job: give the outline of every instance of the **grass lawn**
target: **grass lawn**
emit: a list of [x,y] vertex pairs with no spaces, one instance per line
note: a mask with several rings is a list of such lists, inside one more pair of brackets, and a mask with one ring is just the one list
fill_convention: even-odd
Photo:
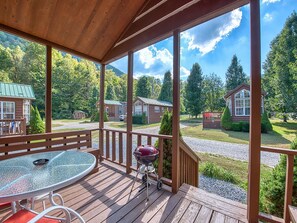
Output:
[[53,130],[54,133],[62,132],[66,132],[75,131],[85,130],[85,128],[67,128],[63,129]]
[[[136,129],[141,129],[145,128],[156,127],[160,125],[160,123],[155,123],[151,124],[147,124],[145,125],[137,124],[133,124],[133,128]],[[126,123],[124,122],[111,122],[107,124],[109,125],[109,126],[113,128],[117,128],[124,129],[126,128]]]
[[[187,127],[181,130],[182,134],[186,136],[194,137],[204,139],[220,141],[234,143],[249,144],[249,133],[242,132],[228,131],[217,129],[203,129],[201,124],[200,125]],[[271,122],[273,126],[274,131],[267,134],[261,134],[262,140],[262,145],[283,148],[289,148],[292,140],[296,137],[297,131],[297,121],[289,121],[288,123],[284,123],[279,120],[272,120]]]
[[[247,189],[248,173],[248,162],[236,160],[218,155],[211,154],[205,153],[198,153],[198,155],[201,159],[203,165],[203,162],[210,162],[215,164],[230,172],[235,176],[239,183],[238,184],[241,188]],[[261,167],[261,177],[266,177],[272,170],[272,168],[262,164]]]

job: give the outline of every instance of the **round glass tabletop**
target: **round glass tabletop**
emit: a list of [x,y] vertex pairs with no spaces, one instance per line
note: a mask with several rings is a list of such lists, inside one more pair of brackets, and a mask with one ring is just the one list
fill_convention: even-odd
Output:
[[[38,153],[0,161],[0,203],[14,201],[29,198],[62,188],[75,182],[90,173],[95,166],[96,158],[92,154],[78,151],[56,151],[52,152],[48,152]],[[49,161],[43,164],[45,160]],[[32,162],[36,161],[35,164]]]

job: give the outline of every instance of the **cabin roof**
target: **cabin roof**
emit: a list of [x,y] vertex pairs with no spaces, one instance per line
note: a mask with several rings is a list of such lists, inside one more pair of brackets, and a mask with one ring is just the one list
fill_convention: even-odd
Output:
[[120,101],[110,100],[104,100],[104,104],[107,105],[120,105],[121,107],[122,103]]
[[0,5],[0,30],[32,40],[93,61],[106,64],[126,55],[130,51],[136,51],[166,38],[172,36],[174,30],[183,31],[187,29],[249,3],[249,0],[218,0],[214,1],[188,0],[120,0],[87,0],[74,1],[72,0],[52,0],[46,1],[29,0],[25,1],[2,1]]
[[[232,90],[228,91],[228,93],[223,97],[226,99],[233,94],[234,94],[243,89],[245,89],[249,91],[250,91],[250,85],[244,83],[240,85],[239,85],[235,88]],[[264,95],[266,94],[266,92],[262,90],[261,94]]]
[[164,101],[153,99],[146,98],[142,97],[137,97],[135,101],[135,103],[138,99],[139,100],[146,104],[151,105],[161,106],[168,107],[172,107],[172,103],[168,102],[169,101]]
[[31,99],[35,99],[35,95],[31,85],[18,84],[14,83],[8,83],[0,82],[0,97],[10,98],[14,98]]

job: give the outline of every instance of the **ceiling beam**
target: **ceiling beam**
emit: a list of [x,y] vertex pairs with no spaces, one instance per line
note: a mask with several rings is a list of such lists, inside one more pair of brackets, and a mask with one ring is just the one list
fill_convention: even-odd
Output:
[[101,65],[101,60],[99,59],[85,54],[72,49],[58,44],[39,37],[35,36],[19,30],[13,28],[2,24],[0,24],[0,31],[2,31],[21,37],[30,41],[36,42],[43,45],[52,47],[70,54],[78,56],[92,61],[96,63],[100,63]]
[[105,63],[109,63],[127,54],[127,52],[132,50],[134,51],[139,50],[154,43],[164,39],[172,35],[173,30],[178,29],[183,31],[197,25],[207,21],[223,14],[229,12],[246,4],[249,3],[249,0],[218,0],[214,1],[208,0],[202,0],[187,8],[153,26],[146,30],[114,47],[107,55],[105,55],[102,61]]

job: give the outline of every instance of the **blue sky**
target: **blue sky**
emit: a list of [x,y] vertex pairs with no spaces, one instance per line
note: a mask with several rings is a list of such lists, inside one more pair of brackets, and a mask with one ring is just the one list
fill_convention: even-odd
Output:
[[[206,75],[211,73],[215,73],[221,77],[225,82],[225,74],[228,67],[230,65],[232,56],[236,54],[245,72],[249,77],[250,73],[250,7],[247,5],[207,22],[192,28],[181,33],[181,79],[186,80],[194,63],[198,62],[202,68],[203,74]],[[281,30],[287,18],[294,10],[297,11],[297,0],[261,0],[261,42],[262,62],[265,61],[269,48],[270,43]],[[136,52],[134,56],[134,75],[136,78],[142,75],[151,75],[161,79],[167,70],[172,70],[173,52],[173,38],[169,38]],[[127,71],[127,56],[111,64],[126,73]]]

